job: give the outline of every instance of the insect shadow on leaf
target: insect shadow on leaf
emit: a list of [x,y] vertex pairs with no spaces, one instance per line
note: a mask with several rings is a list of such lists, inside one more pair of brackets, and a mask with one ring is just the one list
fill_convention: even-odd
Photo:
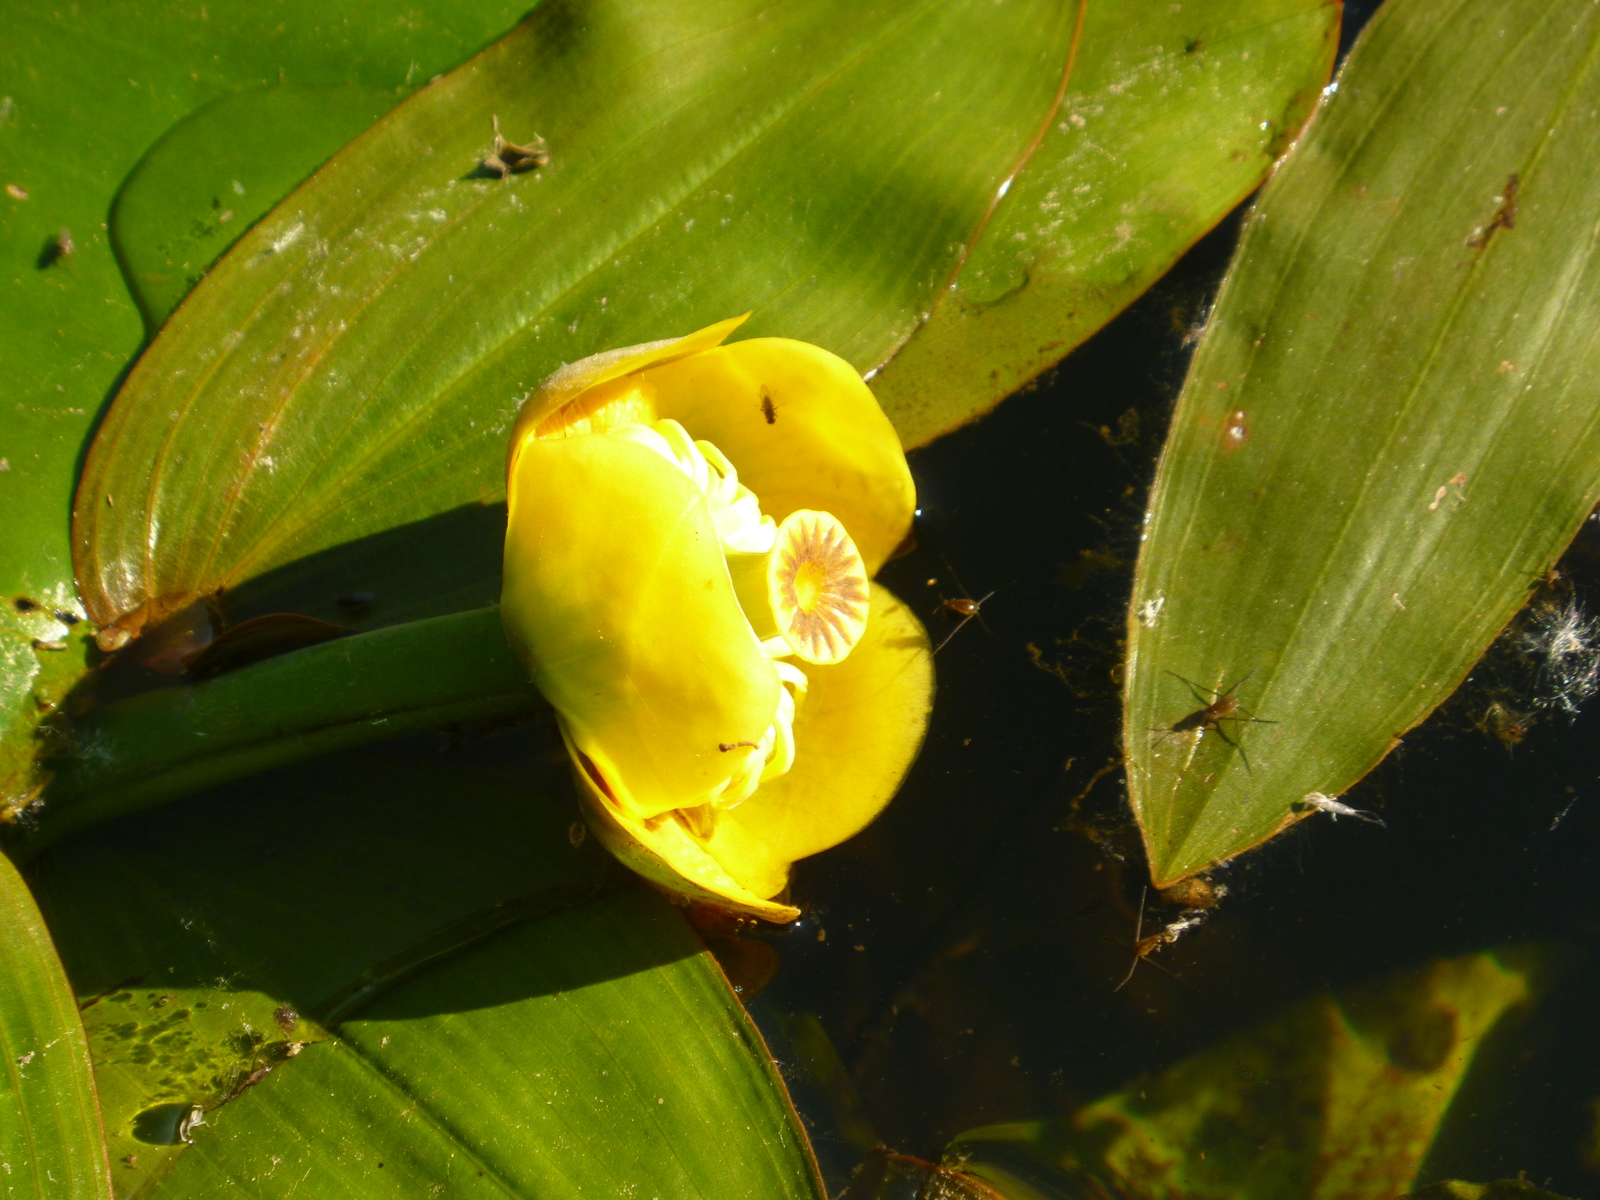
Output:
[[63,227],[47,238],[35,261],[35,265],[38,270],[45,270],[68,258],[75,253],[76,247],[70,230]]
[[[1168,727],[1151,729],[1164,735],[1155,742],[1157,746],[1170,735],[1199,730],[1202,737],[1207,730],[1214,731],[1222,741],[1238,752],[1248,774],[1254,774],[1248,756],[1237,738],[1229,735],[1221,722],[1256,723],[1274,724],[1279,722],[1260,718],[1237,701],[1235,692],[1254,672],[1248,672],[1225,690],[1219,691],[1204,687],[1172,671],[1165,671],[1186,685],[1195,699],[1202,707]],[[1213,697],[1209,702],[1203,692]]]

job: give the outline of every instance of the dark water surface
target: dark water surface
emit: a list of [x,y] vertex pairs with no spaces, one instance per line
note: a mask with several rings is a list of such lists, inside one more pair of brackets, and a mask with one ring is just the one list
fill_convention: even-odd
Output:
[[[1600,855],[1600,756],[1593,713],[1543,713],[1514,750],[1475,726],[1516,675],[1485,669],[1345,800],[1387,822],[1313,819],[1214,874],[1231,892],[1205,925],[1159,955],[1163,971],[1143,965],[1124,990],[1145,868],[1117,764],[1120,641],[1147,489],[1199,320],[1219,281],[1238,231],[1235,217],[1199,244],[1152,292],[1038,383],[984,420],[911,456],[922,507],[916,553],[887,567],[881,578],[925,616],[937,639],[949,628],[935,614],[943,597],[996,594],[937,657],[938,695],[928,742],[902,793],[872,828],[840,849],[799,865],[794,896],[812,909],[795,932],[772,938],[783,960],[775,981],[751,1005],[785,1062],[833,1188],[849,1175],[866,1137],[930,1159],[961,1130],[989,1123],[1058,1116],[1270,1016],[1294,1000],[1449,956],[1506,947],[1538,948],[1535,1002],[1504,1020],[1479,1054],[1425,1167],[1424,1179],[1529,1177],[1569,1196],[1600,1194],[1594,1150],[1600,1059],[1595,867]],[[819,1083],[794,1041],[795,1014],[815,1015],[860,1102]],[[1600,533],[1593,522],[1562,566],[1578,604],[1600,609]]]

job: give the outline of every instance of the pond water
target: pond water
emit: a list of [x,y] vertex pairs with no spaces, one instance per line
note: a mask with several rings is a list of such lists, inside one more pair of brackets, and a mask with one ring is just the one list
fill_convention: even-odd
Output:
[[[1315,818],[1211,874],[1229,892],[1205,922],[1123,980],[1131,965],[1145,869],[1118,765],[1119,651],[1147,489],[1198,324],[1219,282],[1237,232],[1237,216],[1205,239],[1151,293],[1040,381],[983,420],[911,456],[922,506],[916,550],[880,576],[942,635],[941,599],[995,593],[937,656],[938,696],[927,744],[902,792],[879,822],[842,848],[799,865],[794,895],[812,907],[796,930],[771,937],[782,966],[752,1007],[785,1067],[833,1188],[841,1186],[873,1140],[933,1160],[952,1136],[978,1125],[1058,1116],[1260,1022],[1297,1000],[1447,957],[1513,947],[1536,962],[1533,1004],[1514,1010],[1482,1047],[1427,1159],[1423,1179],[1529,1177],[1569,1196],[1600,1189],[1595,1130],[1600,1048],[1591,1026],[1600,991],[1589,883],[1600,842],[1600,770],[1591,713],[1542,715],[1515,747],[1496,738],[1488,712],[1508,678],[1485,668],[1344,800],[1384,822]],[[1600,603],[1600,533],[1593,521],[1560,568],[1577,604]],[[816,1029],[824,1030],[849,1085],[818,1064]],[[1142,934],[1178,916],[1168,905],[1147,911]]]

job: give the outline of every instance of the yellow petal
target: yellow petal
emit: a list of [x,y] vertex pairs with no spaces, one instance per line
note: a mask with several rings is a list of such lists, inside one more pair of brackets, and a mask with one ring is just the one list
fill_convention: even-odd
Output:
[[897,433],[858,374],[846,361],[817,347],[789,339],[765,338],[746,340],[657,363],[642,373],[657,388],[660,417],[676,419],[697,437],[714,443],[738,469],[740,481],[760,497],[763,511],[779,521],[798,509],[829,511],[844,524],[861,553],[869,575],[874,573],[908,535],[915,508],[915,491]]
[[933,663],[926,631],[910,609],[880,585],[873,585],[867,630],[848,658],[834,665],[804,667],[810,685],[794,724],[796,759],[789,773],[764,783],[749,800],[722,814],[704,849],[750,893],[768,897],[783,891],[791,862],[836,845],[866,826],[892,799],[922,744],[932,703]]
[[533,680],[557,711],[571,742],[589,758],[621,805],[638,818],[706,802],[744,768],[773,721],[779,699],[779,679],[738,604],[705,499],[681,470],[643,446],[603,434],[526,443],[509,485],[509,518],[501,612],[510,639],[529,667]]
[[506,473],[509,481],[522,445],[533,438],[539,425],[561,407],[577,399],[588,390],[651,366],[665,363],[715,347],[748,319],[749,313],[713,324],[686,336],[605,351],[562,367],[545,379],[523,404],[509,441]]
[[766,898],[782,890],[782,885],[759,895],[734,878],[672,814],[646,822],[629,816],[599,788],[580,765],[573,773],[589,824],[603,844],[621,863],[671,893],[779,923],[789,923],[801,915],[796,907]]

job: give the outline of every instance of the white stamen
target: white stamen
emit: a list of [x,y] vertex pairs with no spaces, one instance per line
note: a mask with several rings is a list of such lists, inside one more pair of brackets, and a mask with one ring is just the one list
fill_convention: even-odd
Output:
[[719,810],[729,810],[748,799],[764,781],[786,774],[792,767],[795,757],[793,725],[797,710],[808,689],[807,677],[793,664],[779,661],[773,663],[781,683],[778,706],[773,723],[755,748],[748,748],[743,769],[729,780],[711,802]]
[[648,426],[635,424],[619,426],[609,431],[611,435],[645,446],[680,468],[706,497],[717,533],[726,552],[765,553],[771,550],[776,537],[776,525],[772,518],[762,515],[757,497],[739,482],[736,470],[722,452],[710,442],[693,440],[677,420],[663,419]]

